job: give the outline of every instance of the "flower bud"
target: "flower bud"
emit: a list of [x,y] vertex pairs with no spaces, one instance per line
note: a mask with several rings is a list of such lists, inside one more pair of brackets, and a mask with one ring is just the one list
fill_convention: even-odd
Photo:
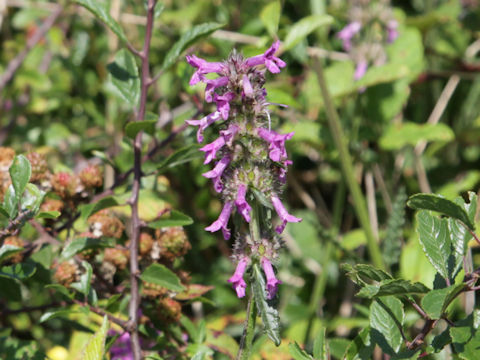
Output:
[[96,188],[102,186],[103,182],[103,176],[102,172],[98,166],[96,165],[89,165],[80,172],[79,176],[82,183],[85,187],[87,189],[91,189]]

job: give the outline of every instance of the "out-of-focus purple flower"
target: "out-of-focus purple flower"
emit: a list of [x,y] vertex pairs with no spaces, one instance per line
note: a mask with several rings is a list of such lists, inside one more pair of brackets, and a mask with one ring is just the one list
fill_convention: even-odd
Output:
[[224,63],[216,62],[209,62],[194,55],[187,55],[186,58],[187,62],[192,66],[197,68],[197,69],[190,79],[190,85],[194,85],[200,81],[206,80],[205,79],[204,75],[210,73],[222,73],[225,67]]
[[[130,334],[126,332],[116,339],[114,343],[111,347],[109,352],[112,360],[134,360],[133,354],[132,347],[131,349]],[[117,334],[114,330],[109,331],[109,336],[113,336]]]
[[229,280],[228,278],[228,282],[232,283],[233,287],[237,293],[237,297],[241,298],[245,296],[246,283],[245,282],[243,278],[246,268],[248,264],[248,259],[244,256],[238,263],[235,271],[233,275]]
[[252,86],[246,74],[244,74],[242,80],[243,88],[243,92],[244,96],[248,98],[252,98],[254,93],[253,90]]
[[286,66],[285,62],[279,58],[274,56],[278,49],[280,45],[280,40],[276,40],[269,49],[266,50],[264,54],[259,55],[249,58],[245,61],[246,65],[251,67],[259,65],[264,64],[268,70],[272,73],[279,73],[281,68]]
[[271,262],[265,257],[263,257],[261,261],[262,266],[266,277],[267,282],[266,286],[267,294],[267,299],[272,299],[276,294],[278,289],[278,285],[282,282],[276,278]]
[[216,152],[224,146],[226,142],[225,141],[225,137],[221,136],[212,142],[199,149],[200,150],[204,152],[205,152],[205,159],[204,164],[207,164],[211,162],[216,156]]
[[217,105],[217,109],[221,114],[223,119],[226,120],[228,119],[230,110],[230,101],[232,101],[235,97],[235,93],[231,92],[228,92],[223,95],[219,95],[215,94],[214,99]]
[[354,75],[354,80],[358,80],[362,78],[365,74],[367,70],[368,66],[368,62],[365,60],[361,60],[361,61],[357,63]]
[[341,31],[337,33],[337,37],[341,39],[342,41],[342,45],[345,51],[350,51],[352,46],[352,45],[351,41],[355,34],[356,34],[360,31],[361,27],[361,23],[357,21],[354,21],[345,26]]
[[279,181],[283,184],[285,184],[287,179],[286,180],[287,168],[288,166],[293,164],[293,161],[289,160],[287,160],[283,162],[284,167],[278,169],[278,177]]
[[244,184],[240,184],[238,188],[237,195],[235,202],[236,205],[238,210],[243,217],[244,217],[245,221],[249,223],[251,219],[250,216],[251,207],[246,200],[246,198],[247,186]]
[[387,42],[390,43],[391,43],[396,40],[399,34],[398,33],[398,23],[397,21],[392,19],[393,20],[388,21],[387,26]]
[[230,216],[233,209],[233,202],[232,202],[226,201],[228,202],[225,202],[224,206],[219,216],[219,218],[208,227],[204,229],[211,232],[215,232],[221,229],[225,240],[227,240],[231,237],[230,231],[227,227]]
[[285,147],[285,141],[290,139],[294,134],[294,132],[289,133],[285,134],[280,134],[272,130],[268,130],[264,128],[258,128],[258,134],[261,138],[270,143],[269,150],[269,156],[272,161],[280,161],[287,158],[287,153]]
[[204,140],[203,133],[204,130],[213,123],[218,120],[221,119],[221,113],[218,111],[215,112],[210,114],[206,116],[200,120],[186,120],[187,124],[195,126],[199,126],[198,130],[197,131],[197,140],[200,144]]
[[225,86],[227,85],[229,80],[228,77],[218,77],[220,78],[212,79],[213,80],[207,79],[203,81],[208,85],[206,85],[205,94],[205,100],[208,102],[212,102],[214,98],[214,93],[215,89],[219,87]]
[[282,224],[280,225],[275,229],[277,233],[281,234],[286,226],[287,222],[300,222],[303,220],[300,218],[298,218],[288,213],[286,209],[284,207],[281,201],[276,195],[272,195],[271,198],[272,203],[278,215],[282,221]]

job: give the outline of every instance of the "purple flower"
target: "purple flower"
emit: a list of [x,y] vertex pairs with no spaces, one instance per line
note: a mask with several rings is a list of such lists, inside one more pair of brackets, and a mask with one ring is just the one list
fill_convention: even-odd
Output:
[[254,93],[253,90],[253,88],[246,74],[244,74],[242,79],[243,87],[243,93],[245,97],[252,98]]
[[230,101],[232,101],[235,97],[235,93],[231,92],[228,92],[223,95],[214,94],[214,99],[217,105],[217,110],[221,113],[223,120],[227,120],[229,116],[230,106]]
[[360,31],[361,27],[361,23],[357,21],[354,21],[345,26],[341,31],[337,33],[337,37],[341,39],[342,41],[342,45],[345,51],[350,51],[352,46],[351,41],[355,34],[356,34]]
[[225,86],[227,85],[229,81],[228,77],[221,77],[211,80],[208,79],[204,81],[207,85],[205,91],[205,100],[208,102],[212,102],[214,98],[213,96],[214,94],[215,89],[219,87]]
[[[111,360],[132,360],[134,359],[130,341],[130,334],[127,332],[125,332],[115,340],[114,344],[111,346],[110,350]],[[113,336],[117,334],[114,330],[109,331],[109,335]]]
[[240,214],[244,217],[245,221],[249,223],[251,218],[250,217],[251,206],[250,206],[246,200],[246,198],[247,186],[244,184],[240,184],[238,188],[237,194],[236,198],[235,203]]
[[228,129],[220,131],[220,135],[224,138],[226,144],[231,145],[236,134],[240,129],[238,125],[234,124],[231,124],[228,128]]
[[209,62],[194,55],[188,56],[187,54],[186,58],[187,62],[192,66],[197,68],[197,69],[190,79],[190,85],[194,85],[200,81],[204,81],[205,79],[204,75],[210,73],[222,73],[225,67],[224,63],[214,62]]
[[281,183],[285,185],[286,181],[287,167],[292,164],[293,164],[293,161],[289,160],[287,160],[283,162],[284,167],[279,168],[278,173],[278,178]]
[[289,133],[285,134],[280,134],[272,130],[268,130],[264,128],[258,128],[258,134],[261,138],[270,143],[269,149],[270,151],[269,156],[272,161],[279,161],[283,159],[287,158],[287,155],[285,147],[285,141],[290,139],[294,134],[294,132]]
[[220,149],[225,145],[225,139],[222,135],[220,137],[211,143],[210,143],[199,149],[200,150],[204,152],[205,152],[205,159],[204,164],[207,164],[211,162],[216,156],[216,152]]
[[387,24],[387,42],[389,43],[393,43],[391,42],[395,41],[398,36],[398,22],[395,20],[389,20]]
[[215,232],[221,229],[225,240],[228,240],[230,237],[230,231],[227,227],[229,219],[230,216],[233,209],[233,202],[225,202],[224,206],[219,216],[219,218],[208,227],[204,229],[211,232]]
[[220,161],[219,160],[213,169],[203,174],[202,175],[207,178],[220,178],[223,172],[230,162],[231,161],[229,155],[225,155]]
[[354,80],[358,80],[362,78],[365,74],[367,70],[368,66],[368,62],[366,60],[362,60],[357,64],[354,75]]
[[262,266],[266,277],[267,282],[266,286],[267,294],[267,299],[272,299],[275,295],[277,291],[278,287],[278,286],[281,282],[275,276],[275,275],[272,264],[271,263],[267,258],[263,257],[261,261]]
[[233,275],[228,281],[228,282],[232,283],[233,287],[237,293],[237,297],[241,298],[245,296],[246,283],[245,282],[243,278],[248,262],[248,259],[244,256],[238,263],[235,271]]
[[245,63],[246,65],[251,67],[259,65],[264,64],[268,70],[272,73],[279,73],[281,68],[285,67],[286,63],[274,55],[277,51],[280,45],[280,40],[276,40],[269,49],[266,50],[264,54],[255,56],[247,59]]
[[197,132],[197,140],[199,143],[203,142],[203,131],[209,126],[213,123],[221,118],[221,113],[218,111],[215,112],[210,114],[200,120],[186,120],[187,124],[195,126],[199,126],[199,128]]
[[300,218],[298,218],[288,213],[286,209],[284,207],[281,201],[276,195],[272,195],[271,198],[272,203],[278,215],[282,221],[282,224],[275,229],[277,233],[281,234],[286,226],[287,222],[300,222],[303,220]]

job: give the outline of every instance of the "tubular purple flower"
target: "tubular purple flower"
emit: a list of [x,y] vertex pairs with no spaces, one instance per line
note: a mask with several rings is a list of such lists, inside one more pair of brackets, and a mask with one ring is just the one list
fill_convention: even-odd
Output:
[[286,63],[282,60],[274,56],[278,49],[280,45],[280,40],[276,40],[269,49],[266,50],[264,54],[259,55],[246,59],[245,64],[250,67],[264,64],[268,70],[272,73],[279,73],[281,68],[285,67]]
[[387,42],[390,43],[391,43],[397,39],[398,35],[398,22],[395,20],[389,20],[387,24]]
[[267,299],[272,299],[276,294],[278,289],[278,285],[282,282],[276,278],[271,262],[265,257],[263,257],[261,261],[262,266],[266,277],[267,282],[266,286],[267,294]]
[[244,96],[248,98],[252,98],[254,94],[254,92],[251,84],[246,74],[244,74],[242,80],[243,88],[243,92]]
[[199,143],[203,142],[203,131],[209,126],[213,123],[221,118],[221,113],[218,111],[215,112],[210,114],[206,116],[200,120],[186,120],[187,124],[195,126],[199,126],[199,128],[197,132],[197,140]]
[[356,34],[360,31],[361,27],[361,23],[357,21],[354,21],[345,26],[341,31],[337,33],[337,37],[341,39],[342,41],[342,45],[345,51],[350,51],[352,46],[351,41],[355,34]]
[[222,63],[216,62],[209,62],[194,55],[187,55],[186,58],[187,62],[192,66],[197,68],[197,69],[192,76],[190,80],[190,85],[194,85],[200,81],[206,80],[205,79],[204,75],[210,73],[217,73],[221,74],[226,66]]
[[205,91],[205,100],[208,102],[212,102],[214,98],[214,93],[215,89],[219,87],[225,86],[227,85],[229,81],[228,77],[220,77],[215,79],[211,80],[208,79],[204,81],[207,85]]
[[201,175],[207,178],[220,178],[223,172],[230,162],[231,160],[229,156],[225,155],[221,160],[217,162],[217,163],[213,169]]
[[282,224],[280,225],[275,229],[277,233],[281,234],[286,226],[287,222],[300,222],[303,220],[300,218],[298,218],[288,213],[286,209],[284,207],[281,201],[276,195],[272,195],[271,198],[272,203],[278,215],[282,221]]
[[284,167],[283,168],[279,168],[278,173],[278,177],[279,181],[283,184],[286,184],[286,180],[287,168],[288,166],[293,164],[293,161],[289,160],[287,160],[283,162]]
[[236,198],[235,203],[240,214],[244,217],[245,221],[249,223],[251,219],[250,216],[251,207],[246,200],[246,198],[247,186],[244,184],[240,184],[238,188],[237,194]]
[[232,101],[235,97],[235,93],[231,92],[228,92],[223,95],[214,94],[214,99],[217,105],[217,110],[221,113],[223,120],[227,120],[229,116],[230,106],[230,101]]
[[220,135],[224,138],[226,145],[227,143],[230,147],[236,134],[240,129],[238,125],[234,124],[231,124],[228,128],[228,129],[220,131]]
[[[127,332],[125,332],[116,339],[114,343],[111,347],[109,352],[113,360],[134,360],[133,353],[130,342],[130,334]],[[114,330],[109,331],[109,335],[113,336],[117,334]]]
[[205,152],[205,159],[204,164],[207,164],[211,162],[216,156],[216,152],[224,146],[226,142],[225,143],[225,139],[222,135],[220,137],[211,143],[210,143],[199,149],[201,151]]
[[215,232],[221,229],[225,240],[228,240],[230,237],[230,231],[227,227],[230,216],[233,209],[233,202],[225,202],[224,206],[219,216],[219,218],[208,227],[204,229],[210,232]]
[[245,282],[243,278],[246,268],[248,264],[248,258],[244,257],[238,262],[238,263],[235,271],[233,275],[228,281],[230,284],[231,282],[237,294],[237,297],[241,298],[245,296],[246,283]]
[[362,60],[357,64],[354,75],[354,80],[358,80],[362,78],[365,74],[367,70],[368,66],[368,62],[366,60]]
[[289,133],[285,134],[280,134],[272,130],[268,130],[264,128],[258,128],[258,134],[261,138],[270,143],[269,149],[270,151],[269,156],[272,161],[280,161],[287,158],[287,155],[285,147],[285,141],[291,139],[294,134],[294,132]]

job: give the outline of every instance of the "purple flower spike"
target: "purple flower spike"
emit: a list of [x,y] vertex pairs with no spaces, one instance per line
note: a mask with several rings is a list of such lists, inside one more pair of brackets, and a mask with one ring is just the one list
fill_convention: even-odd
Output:
[[368,62],[366,60],[362,60],[357,64],[356,69],[354,75],[354,80],[358,80],[362,78],[365,74],[367,70],[368,66]]
[[227,128],[229,129],[220,131],[220,135],[224,138],[226,145],[227,143],[230,147],[236,134],[240,129],[238,125],[234,124],[232,124]]
[[276,40],[269,49],[266,50],[264,54],[255,56],[247,59],[245,63],[246,65],[251,67],[264,64],[271,73],[279,73],[281,68],[285,67],[286,63],[279,58],[274,56],[278,49],[280,45],[280,40]]
[[230,216],[233,209],[233,202],[225,202],[224,206],[221,213],[220,212],[219,218],[208,227],[204,229],[211,232],[215,232],[221,229],[225,240],[228,240],[230,237],[230,231],[227,227]]
[[342,45],[345,51],[350,51],[352,46],[351,41],[355,34],[356,34],[360,31],[361,27],[361,23],[357,21],[353,21],[355,22],[350,23],[344,27],[341,31],[337,33],[337,37],[341,39],[342,41]]
[[289,133],[285,134],[280,134],[272,130],[268,130],[264,128],[258,128],[258,134],[261,138],[270,143],[269,149],[270,151],[269,156],[272,161],[280,161],[287,158],[287,155],[285,147],[285,141],[291,139],[294,134],[294,132]]
[[205,100],[208,102],[212,102],[214,98],[213,96],[214,94],[215,89],[219,87],[225,86],[227,85],[229,80],[228,77],[219,77],[219,78],[211,80],[204,80],[207,85],[205,91]]
[[207,178],[220,178],[223,172],[230,162],[230,158],[227,154],[218,162],[217,163],[213,169],[203,174],[202,175]]
[[208,115],[200,120],[186,120],[187,124],[195,126],[199,126],[199,128],[197,132],[197,140],[199,143],[203,142],[203,131],[209,126],[213,123],[221,118],[221,112],[217,111],[213,113]]
[[238,188],[237,195],[235,202],[236,205],[238,210],[243,217],[244,217],[245,221],[249,223],[251,218],[250,217],[251,206],[250,206],[246,200],[246,198],[247,186],[244,184],[240,184]]
[[229,116],[230,106],[230,101],[232,101],[235,97],[235,93],[231,92],[228,92],[223,95],[219,95],[215,94],[214,98],[217,105],[217,110],[221,113],[223,120],[227,120]]
[[224,146],[226,142],[225,141],[225,137],[221,136],[211,143],[206,145],[198,150],[205,152],[205,159],[204,164],[207,164],[211,162],[216,156],[216,152]]
[[225,67],[224,63],[214,62],[209,62],[194,55],[188,56],[187,54],[186,58],[187,62],[192,66],[198,68],[192,76],[189,84],[194,85],[199,82],[205,80],[204,75],[210,73],[222,73]]
[[243,278],[246,268],[248,264],[248,259],[244,256],[238,263],[235,271],[233,275],[228,281],[230,284],[231,282],[237,294],[237,297],[240,298],[244,297],[245,295],[246,284]]
[[300,218],[298,218],[288,213],[286,209],[284,207],[280,199],[275,195],[274,194],[271,198],[272,203],[278,215],[282,221],[282,224],[275,229],[277,233],[281,234],[286,226],[287,222],[300,222],[303,220]]
[[389,43],[393,43],[391,42],[395,41],[399,34],[398,33],[398,22],[395,20],[390,20],[387,25],[387,42]]
[[246,74],[244,74],[243,77],[242,81],[243,85],[243,92],[244,96],[248,98],[252,98],[254,93],[253,90],[253,88]]
[[276,277],[271,263],[267,258],[263,257],[261,261],[262,266],[266,277],[267,282],[266,286],[267,294],[267,299],[271,299],[276,295],[278,288],[278,286],[281,282]]

